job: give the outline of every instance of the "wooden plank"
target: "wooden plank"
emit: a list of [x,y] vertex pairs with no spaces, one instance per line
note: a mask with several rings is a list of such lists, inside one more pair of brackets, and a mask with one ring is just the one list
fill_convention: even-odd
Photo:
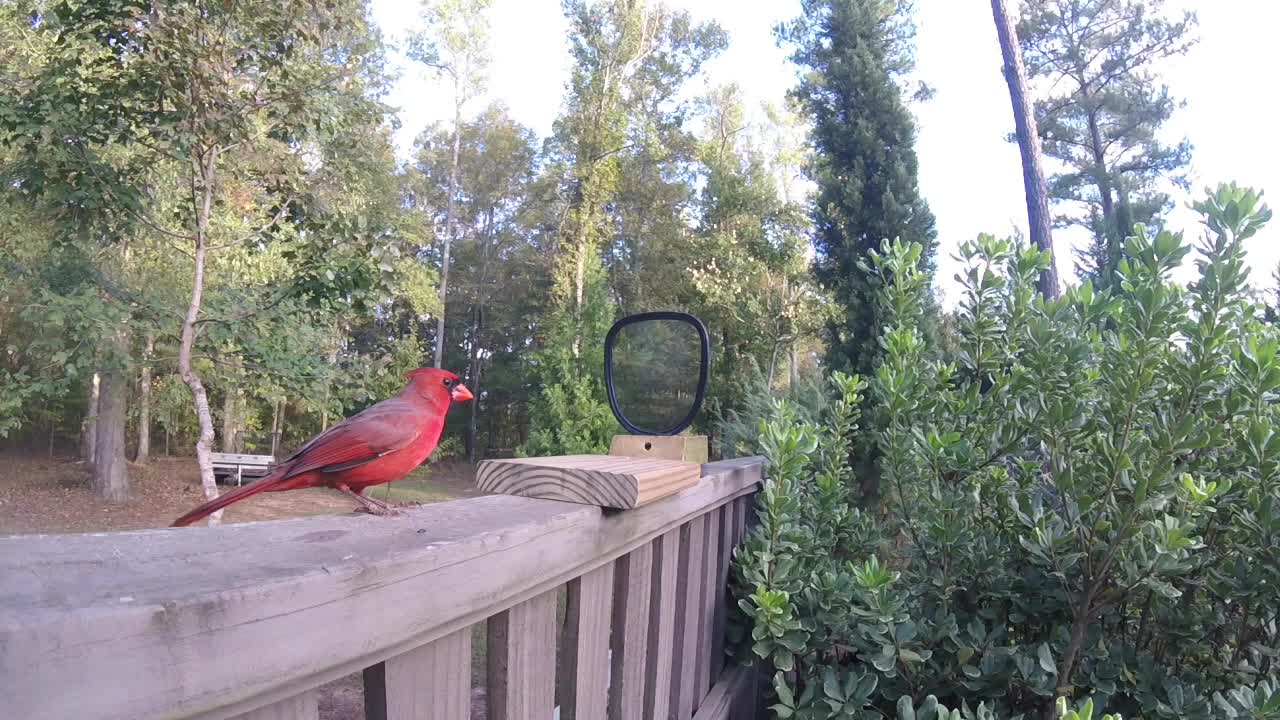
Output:
[[745,540],[748,530],[746,522],[749,507],[753,505],[755,501],[754,495],[737,499],[730,506],[734,519],[734,527],[733,542],[734,548]]
[[236,716],[235,720],[318,720],[317,694],[315,690],[308,690],[289,698],[276,702],[264,707]]
[[648,719],[665,720],[669,714],[673,665],[680,541],[680,530],[672,530],[653,541],[653,567],[645,673],[645,692],[644,717]]
[[543,458],[521,458],[483,461],[477,472],[477,487],[487,492],[564,501],[621,509],[631,509],[651,502],[697,484],[702,468],[697,464],[669,460],[591,455],[573,455]]
[[676,645],[672,677],[672,700],[669,716],[675,720],[686,720],[691,717],[697,700],[695,671],[697,666],[698,647],[701,636],[701,613],[699,609],[703,592],[702,585],[703,575],[702,568],[706,521],[704,515],[692,519],[681,532],[681,545],[679,559],[679,573],[678,600],[676,610]]
[[[675,496],[620,514],[587,506],[507,496],[477,498],[407,509],[400,517],[335,516],[221,526],[59,536],[0,537],[0,693],[8,716],[34,720],[79,717],[111,720],[195,717],[223,720],[346,676],[471,625],[520,602],[552,590],[757,487],[764,465],[758,459],[753,467],[739,461],[704,465],[705,479]],[[76,692],[66,692],[66,677],[76,677]]]
[[552,716],[555,705],[555,680],[557,616],[556,610],[557,592],[550,591],[523,602],[489,619],[487,638],[488,720],[546,720]]
[[728,589],[734,528],[733,508],[730,504],[712,512],[720,516],[720,531],[717,546],[717,574],[714,591],[711,595],[712,609],[713,613],[711,626],[710,683],[716,684],[725,666],[725,650],[724,646],[727,618]]
[[702,576],[702,593],[698,604],[700,633],[695,671],[695,710],[711,686],[711,660],[713,640],[715,606],[718,600],[717,585],[718,576],[721,512],[717,509],[706,514],[704,525]]
[[465,628],[428,644],[401,654],[365,671],[365,698],[366,720],[415,720],[422,717],[443,720],[466,720],[470,717],[472,628]]
[[749,710],[754,713],[751,703],[754,686],[752,669],[739,666],[734,666],[727,670],[721,680],[711,687],[694,715],[692,720],[736,720],[743,715],[743,710]]
[[609,455],[639,458],[652,458],[672,460],[702,464],[708,462],[709,452],[709,444],[707,436],[696,435],[662,436],[628,435],[615,435],[611,442]]
[[606,564],[569,583],[567,604],[568,612],[560,659],[559,691],[563,699],[560,710],[560,720],[589,720],[604,719],[606,711],[610,673],[609,645],[614,584],[614,564]]
[[652,573],[653,547],[651,542],[618,559],[615,564],[615,580],[611,650],[608,717],[612,720],[643,720],[646,658]]

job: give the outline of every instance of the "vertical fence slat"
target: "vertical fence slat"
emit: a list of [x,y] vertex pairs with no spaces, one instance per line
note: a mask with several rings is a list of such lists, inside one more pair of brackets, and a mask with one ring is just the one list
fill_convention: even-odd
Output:
[[701,567],[702,583],[702,592],[698,606],[699,618],[699,634],[697,660],[695,668],[695,709],[706,695],[711,685],[711,662],[714,610],[718,599],[717,586],[721,511],[717,508],[704,516],[703,562]]
[[490,618],[488,622],[487,651],[489,720],[548,720],[554,711],[556,637],[557,631],[557,591],[549,591],[515,606]]
[[679,577],[677,593],[675,641],[675,654],[672,673],[672,701],[668,716],[674,720],[687,720],[692,717],[693,708],[696,702],[694,672],[696,667],[700,630],[700,614],[698,610],[701,604],[702,584],[703,542],[705,538],[705,516],[700,516],[685,524],[680,530]]
[[318,720],[317,694],[315,690],[309,690],[269,705],[234,717],[233,720]]
[[671,699],[671,678],[675,636],[676,595],[679,564],[680,530],[672,530],[657,538],[653,544],[654,550],[652,584],[647,651],[644,714],[645,720],[667,720]]
[[609,720],[643,720],[647,638],[652,577],[653,545],[649,542],[618,559],[615,564],[614,608],[612,634],[612,665],[609,693]]
[[734,500],[732,504],[734,521],[734,533],[733,537],[735,546],[744,540],[747,532],[747,516],[748,508],[754,503],[755,495],[749,495]]
[[568,583],[567,615],[560,665],[561,720],[597,720],[605,717],[609,680],[609,649],[610,627],[614,586],[614,564],[608,563]]
[[424,717],[443,720],[467,720],[470,716],[470,706],[472,629],[468,627],[367,669],[365,673],[365,702],[366,720],[413,720]]
[[727,616],[727,609],[726,605],[729,601],[728,582],[733,544],[734,522],[733,505],[728,505],[720,509],[720,528],[717,553],[717,576],[714,595],[712,595],[713,609],[712,635],[710,665],[710,683],[714,686],[718,681],[725,666],[725,650],[724,645]]

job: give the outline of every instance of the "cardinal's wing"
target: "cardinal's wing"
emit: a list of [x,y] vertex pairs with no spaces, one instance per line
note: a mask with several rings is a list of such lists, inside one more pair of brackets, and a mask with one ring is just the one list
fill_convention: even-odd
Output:
[[321,433],[284,462],[290,466],[284,477],[292,477],[309,471],[336,472],[358,466],[408,446],[419,437],[424,425],[422,421],[423,410],[399,399],[391,399],[377,404]]

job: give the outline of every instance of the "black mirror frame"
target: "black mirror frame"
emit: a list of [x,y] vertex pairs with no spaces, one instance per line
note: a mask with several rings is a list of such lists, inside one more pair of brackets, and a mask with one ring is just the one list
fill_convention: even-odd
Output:
[[[617,320],[608,332],[605,341],[604,364],[604,377],[610,409],[622,427],[632,434],[654,436],[679,434],[693,423],[705,400],[710,370],[710,341],[708,331],[700,319],[688,313],[669,311],[658,311],[630,315]],[[628,325],[652,320],[670,320],[684,322],[693,326],[699,335],[701,353],[698,382],[693,406],[685,417],[670,428],[661,431],[645,430],[634,425],[619,409],[613,379],[612,365],[614,345],[619,332]]]

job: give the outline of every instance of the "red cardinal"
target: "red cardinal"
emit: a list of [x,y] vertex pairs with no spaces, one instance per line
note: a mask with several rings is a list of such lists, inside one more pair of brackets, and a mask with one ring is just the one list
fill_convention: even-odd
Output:
[[226,493],[194,509],[174,521],[173,527],[188,525],[232,504],[262,492],[271,492],[310,487],[330,487],[351,495],[373,514],[385,514],[391,509],[385,504],[362,495],[367,488],[400,479],[424,462],[437,445],[451,401],[470,401],[474,396],[453,373],[439,369],[422,368],[407,373],[410,381],[398,396],[378,403],[328,429],[313,439],[262,479]]

